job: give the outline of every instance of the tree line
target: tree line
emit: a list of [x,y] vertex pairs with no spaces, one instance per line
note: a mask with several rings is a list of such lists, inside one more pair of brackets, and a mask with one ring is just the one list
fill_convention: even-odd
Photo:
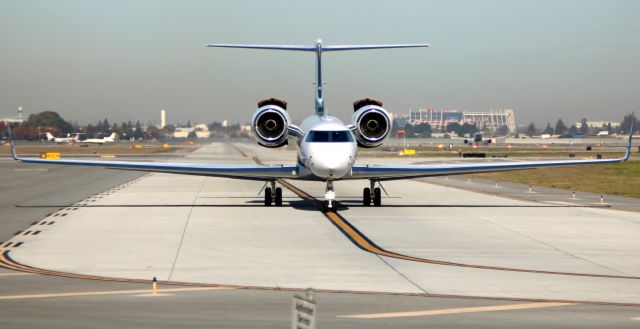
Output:
[[574,124],[569,127],[559,118],[554,127],[548,122],[545,128],[541,130],[536,127],[534,123],[530,123],[523,133],[528,136],[532,136],[540,134],[558,135],[563,136],[583,135],[587,136],[595,134],[601,131],[606,131],[610,134],[616,133],[619,134],[628,134],[632,123],[635,123],[634,128],[634,132],[639,131],[640,121],[634,112],[625,115],[619,127],[613,127],[610,121],[600,127],[589,127],[587,123],[589,121],[585,118],[581,119],[579,125]]

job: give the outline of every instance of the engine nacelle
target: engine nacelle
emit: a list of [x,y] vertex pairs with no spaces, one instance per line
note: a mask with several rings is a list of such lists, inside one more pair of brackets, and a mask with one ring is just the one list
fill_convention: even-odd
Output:
[[355,136],[359,146],[369,148],[380,146],[391,130],[391,119],[388,113],[382,106],[382,102],[368,98],[354,102],[354,114],[352,118],[352,122],[355,127]]
[[254,137],[259,144],[266,147],[273,148],[280,147],[288,144],[288,131],[290,118],[286,110],[286,102],[273,98],[258,102],[258,108],[252,118],[252,130]]

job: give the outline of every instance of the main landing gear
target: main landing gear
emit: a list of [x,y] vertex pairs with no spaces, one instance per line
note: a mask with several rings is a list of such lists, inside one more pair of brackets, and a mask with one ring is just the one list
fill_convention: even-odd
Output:
[[364,188],[363,191],[363,206],[367,207],[371,205],[372,201],[373,201],[373,205],[377,207],[381,206],[381,190],[379,187],[375,187],[375,185],[376,181],[372,180],[370,182],[370,188]]
[[271,187],[269,187],[265,188],[264,193],[265,199],[264,197],[264,202],[265,206],[271,206],[273,202],[274,206],[282,206],[282,189],[279,187],[276,188],[275,180],[271,180],[273,181],[270,181],[271,185]]

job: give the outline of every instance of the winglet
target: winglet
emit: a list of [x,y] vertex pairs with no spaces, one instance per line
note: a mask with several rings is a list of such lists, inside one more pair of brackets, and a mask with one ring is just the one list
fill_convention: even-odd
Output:
[[15,144],[14,140],[10,123],[7,121],[5,121],[5,125],[6,124],[9,136],[10,145],[13,159],[17,161],[18,161],[22,160],[17,156],[16,151]]
[[628,141],[626,148],[626,151],[624,156],[621,161],[625,161],[629,160],[631,151],[632,138],[634,129],[634,122],[632,121],[630,126],[630,130],[629,134]]

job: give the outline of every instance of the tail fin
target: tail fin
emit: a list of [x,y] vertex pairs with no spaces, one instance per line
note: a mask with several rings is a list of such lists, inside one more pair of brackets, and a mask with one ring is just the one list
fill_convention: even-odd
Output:
[[357,50],[389,49],[400,48],[431,47],[429,44],[399,44],[377,45],[350,45],[324,46],[321,39],[318,39],[315,45],[260,45],[238,44],[209,44],[205,47],[231,48],[248,49],[279,50],[294,51],[315,52],[317,60],[317,73],[316,86],[317,90],[315,106],[317,115],[326,115],[324,106],[323,95],[322,70],[322,63],[321,58],[322,52]]
[[55,137],[49,132],[47,132],[46,135],[48,139],[49,140],[53,140]]

